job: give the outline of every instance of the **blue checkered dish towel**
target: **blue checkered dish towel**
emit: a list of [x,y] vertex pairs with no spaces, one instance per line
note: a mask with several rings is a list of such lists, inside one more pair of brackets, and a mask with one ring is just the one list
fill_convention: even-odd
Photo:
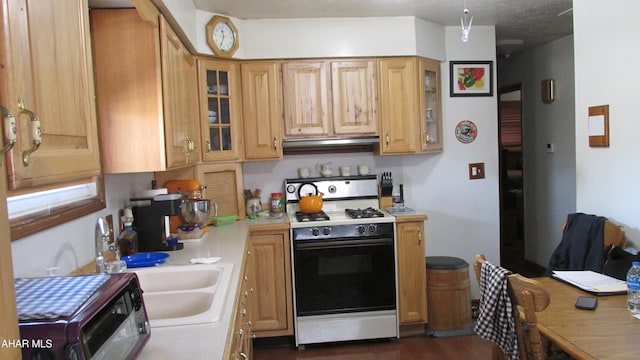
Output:
[[480,287],[481,296],[480,303],[480,313],[477,324],[475,328],[476,333],[484,339],[492,341],[500,347],[509,360],[518,360],[518,350],[517,337],[513,315],[513,311],[507,288],[507,277],[511,272],[501,267],[496,266],[487,261],[482,264],[481,272]]
[[33,320],[54,319],[71,315],[105,282],[109,279],[110,275],[102,274],[95,275],[30,278],[18,278],[14,280],[16,291],[16,297],[18,317],[20,321]]

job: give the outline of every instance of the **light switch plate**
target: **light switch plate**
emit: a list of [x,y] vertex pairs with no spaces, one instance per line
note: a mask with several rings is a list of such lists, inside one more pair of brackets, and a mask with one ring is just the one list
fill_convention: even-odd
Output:
[[484,169],[484,163],[470,163],[469,166],[469,177],[471,180],[478,179],[483,179],[485,178]]

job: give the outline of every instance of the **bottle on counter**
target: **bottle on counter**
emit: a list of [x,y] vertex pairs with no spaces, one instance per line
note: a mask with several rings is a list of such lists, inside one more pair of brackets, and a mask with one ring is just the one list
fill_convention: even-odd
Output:
[[279,216],[284,213],[284,207],[282,193],[280,192],[274,192],[276,193],[271,193],[270,206],[270,215],[273,217]]
[[627,301],[628,309],[632,314],[636,314],[640,313],[640,262],[633,262],[632,265],[627,274],[628,299]]
[[134,230],[132,225],[133,221],[133,217],[132,212],[130,208],[125,208],[124,213],[120,220],[124,223],[124,230],[120,234],[117,241],[117,246],[120,256],[128,256],[137,253],[138,249],[138,233]]

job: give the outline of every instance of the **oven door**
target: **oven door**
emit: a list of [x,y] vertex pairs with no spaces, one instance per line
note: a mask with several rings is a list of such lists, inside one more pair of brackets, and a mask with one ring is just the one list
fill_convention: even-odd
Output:
[[294,242],[294,265],[296,306],[297,316],[302,316],[396,309],[395,264],[394,243],[392,237],[384,238],[307,240]]

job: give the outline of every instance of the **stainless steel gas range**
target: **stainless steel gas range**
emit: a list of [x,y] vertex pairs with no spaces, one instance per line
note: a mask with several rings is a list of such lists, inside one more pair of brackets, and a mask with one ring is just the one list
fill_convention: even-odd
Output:
[[[367,176],[285,179],[285,202],[291,225],[294,303],[294,318],[296,346],[308,344],[339,341],[398,337],[397,294],[397,277],[395,233],[395,218],[378,209],[378,189],[376,175]],[[324,194],[322,213],[308,214],[301,213],[298,205],[299,197],[317,191]]]

